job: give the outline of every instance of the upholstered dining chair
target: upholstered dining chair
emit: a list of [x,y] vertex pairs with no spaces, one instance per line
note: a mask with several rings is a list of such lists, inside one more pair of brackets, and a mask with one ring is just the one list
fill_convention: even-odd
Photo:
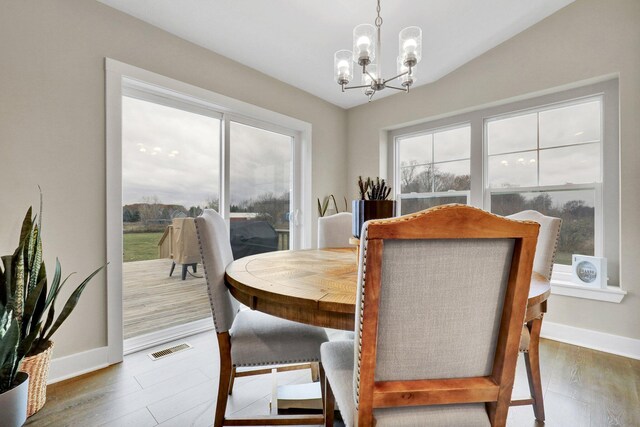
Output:
[[352,237],[352,214],[348,212],[344,212],[324,217],[318,218],[318,249],[329,248],[335,248],[350,247],[349,238]]
[[356,341],[334,341],[321,345],[322,364],[326,373],[325,419],[330,426],[336,400],[346,426],[480,426],[505,426],[515,373],[521,329],[527,303],[539,224],[531,222],[514,221],[465,205],[445,205],[414,214],[386,220],[367,221],[361,237],[355,324]]
[[[214,425],[217,427],[225,425],[282,425],[283,421],[274,417],[259,419],[230,419],[225,417],[226,407],[236,367],[268,366],[308,362],[319,362],[319,346],[328,340],[327,335],[324,329],[282,319],[255,311],[241,310],[239,302],[232,297],[224,282],[225,269],[233,260],[229,237],[224,220],[216,211],[208,209],[195,219],[198,241],[207,284],[213,320],[220,353],[220,374]],[[259,370],[262,374],[271,370]]]
[[[532,404],[536,419],[544,421],[545,417],[542,384],[541,379],[539,355],[539,340],[543,316],[546,309],[546,301],[542,313],[538,317],[523,326],[520,351],[524,353],[524,357],[531,398],[511,401],[513,405]],[[506,217],[512,219],[534,221],[540,224],[540,228],[534,261],[533,271],[543,276],[549,281],[551,278],[562,222],[560,218],[551,217],[532,210],[527,210]]]

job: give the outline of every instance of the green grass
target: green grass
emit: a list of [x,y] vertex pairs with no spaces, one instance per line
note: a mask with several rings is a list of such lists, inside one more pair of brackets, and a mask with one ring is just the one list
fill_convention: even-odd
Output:
[[151,232],[149,233],[127,233],[123,234],[124,258],[124,262],[138,261],[156,259],[158,258],[158,243],[163,233],[161,232]]

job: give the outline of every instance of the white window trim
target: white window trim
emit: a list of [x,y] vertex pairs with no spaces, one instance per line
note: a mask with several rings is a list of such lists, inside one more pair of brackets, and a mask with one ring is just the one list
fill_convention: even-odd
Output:
[[[180,99],[181,110],[186,103],[195,112],[206,115],[235,117],[244,124],[256,123],[281,133],[285,130],[295,139],[292,162],[299,180],[292,183],[293,199],[300,201],[292,220],[299,231],[292,247],[311,248],[312,210],[311,198],[303,196],[311,193],[311,177],[312,127],[309,123],[167,77],[105,57],[106,139],[106,253],[109,264],[107,270],[107,364],[119,363],[123,359],[122,276],[123,248],[122,237],[122,96],[128,90],[152,89],[153,100],[170,106],[172,99]],[[221,162],[228,164],[229,150],[221,143]],[[221,168],[221,185],[229,185],[229,171]],[[221,142],[228,140],[228,126],[223,125]],[[228,206],[227,200],[222,200],[223,195],[228,193],[220,192],[220,206]],[[227,219],[229,211],[223,214]]]
[[[408,137],[468,123],[471,127],[471,189],[468,199],[470,205],[485,209],[489,208],[490,192],[521,192],[526,190],[579,189],[584,188],[595,189],[596,202],[602,209],[596,209],[596,230],[595,241],[596,255],[601,256],[604,250],[608,259],[611,283],[620,286],[609,286],[605,289],[588,288],[571,282],[571,266],[555,265],[551,283],[554,294],[619,303],[627,293],[622,287],[620,277],[620,189],[619,147],[618,78],[603,80],[583,86],[527,97],[521,97],[517,100],[479,108],[459,114],[443,117],[404,127],[397,126],[387,131],[387,162],[385,166],[393,178],[393,185],[399,188],[400,178],[400,168],[396,167],[399,152],[397,141],[398,137]],[[601,139],[602,161],[602,182],[593,184],[578,184],[569,186],[521,187],[506,189],[487,189],[487,167],[485,121],[497,116],[518,115],[530,110],[540,111],[595,97],[602,97],[602,135]]]

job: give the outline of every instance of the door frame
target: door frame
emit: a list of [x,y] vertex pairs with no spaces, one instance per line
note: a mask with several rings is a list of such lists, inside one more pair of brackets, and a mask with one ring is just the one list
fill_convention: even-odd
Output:
[[[225,115],[236,117],[241,121],[266,124],[272,127],[294,131],[293,169],[298,179],[293,181],[292,195],[299,205],[296,239],[291,246],[299,248],[310,248],[312,240],[311,232],[312,228],[311,169],[312,127],[309,123],[238,100],[109,58],[105,58],[106,180],[106,249],[108,264],[107,273],[107,364],[114,364],[123,360],[123,293],[122,180],[122,98],[125,85],[151,89],[156,93],[191,102],[195,99]],[[225,166],[221,173],[221,186],[228,185],[229,171]],[[221,163],[228,164],[228,148],[221,153]],[[228,211],[227,203],[220,192],[220,205]],[[228,218],[228,212],[223,212],[224,216]]]

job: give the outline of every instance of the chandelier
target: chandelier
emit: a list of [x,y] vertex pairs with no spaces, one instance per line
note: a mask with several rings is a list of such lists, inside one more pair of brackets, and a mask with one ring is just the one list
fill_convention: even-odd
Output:
[[[397,72],[394,77],[387,79],[382,78],[381,55],[381,26],[383,21],[380,15],[380,0],[377,0],[377,16],[375,20],[375,27],[370,24],[360,24],[353,29],[353,51],[345,50],[338,50],[334,56],[334,63],[335,77],[343,92],[347,89],[364,88],[364,94],[371,100],[375,93],[386,88],[407,92],[414,81],[414,74],[417,63],[421,61],[422,47],[422,30],[416,26],[408,27],[399,32],[399,55],[397,59]],[[353,77],[353,62],[362,67],[362,76],[361,85],[353,86],[347,86]],[[397,80],[401,87],[390,85],[390,83]],[[373,62],[377,59],[377,63]]]

